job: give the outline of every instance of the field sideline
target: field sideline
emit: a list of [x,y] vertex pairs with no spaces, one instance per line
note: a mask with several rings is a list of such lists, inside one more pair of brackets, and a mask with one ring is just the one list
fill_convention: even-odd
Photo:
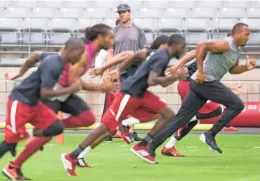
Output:
[[[178,149],[187,156],[183,158],[171,158],[162,156],[158,149],[156,160],[161,164],[155,165],[150,165],[140,160],[129,151],[130,146],[123,143],[120,139],[116,139],[113,143],[104,143],[86,157],[86,161],[94,166],[94,168],[77,168],[78,176],[73,178],[66,175],[61,163],[60,154],[64,152],[68,152],[74,149],[86,135],[67,135],[65,137],[65,145],[56,145],[51,143],[46,146],[44,152],[39,152],[30,160],[24,166],[23,171],[24,175],[36,181],[69,181],[73,180],[78,181],[164,181],[229,181],[260,181],[259,165],[260,161],[260,135],[219,135],[217,138],[219,145],[223,150],[225,154],[219,155],[212,152],[204,145],[199,140],[199,135],[190,135],[177,145]],[[12,159],[9,154],[0,160],[0,165],[2,169]],[[8,180],[4,176],[0,175],[0,181]],[[18,150],[20,151],[24,144],[20,144]],[[3,135],[1,133],[0,138],[3,139]]]

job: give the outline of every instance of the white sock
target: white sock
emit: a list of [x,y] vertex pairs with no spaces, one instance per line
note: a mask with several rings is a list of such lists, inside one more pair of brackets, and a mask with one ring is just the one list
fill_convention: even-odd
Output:
[[83,150],[78,156],[77,158],[80,159],[84,158],[87,153],[91,150],[91,147],[89,146]]
[[197,117],[195,116],[188,122],[196,121],[197,119]]
[[33,130],[34,129],[31,128],[27,129],[27,131],[30,137],[34,136],[33,135]]
[[140,123],[140,120],[137,119],[133,117],[129,117],[128,119],[123,120],[121,124],[124,126],[130,126]]
[[167,149],[172,148],[173,148],[178,141],[175,137],[176,136],[172,136],[165,146]]

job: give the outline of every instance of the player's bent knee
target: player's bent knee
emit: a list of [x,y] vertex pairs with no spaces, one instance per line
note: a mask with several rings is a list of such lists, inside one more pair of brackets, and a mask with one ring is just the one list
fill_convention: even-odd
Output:
[[237,101],[236,105],[235,103],[234,105],[234,109],[240,112],[244,109],[245,106],[243,102],[241,101]]
[[161,111],[161,114],[167,121],[173,118],[175,115],[174,111],[170,108],[168,107],[165,108],[165,109]]
[[222,108],[219,106],[214,112],[217,116],[221,115],[222,113]]
[[87,127],[90,126],[94,124],[96,120],[96,116],[94,114],[91,110],[87,110],[89,111],[85,111],[81,113],[78,117],[81,121],[83,125],[81,125]]
[[58,135],[62,133],[64,129],[64,126],[60,120],[56,120],[53,124],[46,129],[44,131],[44,136],[54,136]]

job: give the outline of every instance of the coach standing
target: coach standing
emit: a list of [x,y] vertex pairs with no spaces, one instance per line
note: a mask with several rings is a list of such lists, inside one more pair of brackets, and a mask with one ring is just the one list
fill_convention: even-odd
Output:
[[[129,5],[125,4],[120,4],[117,8],[117,12],[119,15],[119,23],[114,29],[114,55],[116,55],[124,51],[133,51],[135,52],[147,46],[147,40],[145,36],[144,31],[134,23],[132,22],[132,18],[131,9]],[[138,139],[137,135],[134,131],[134,133],[130,133],[129,137],[133,139],[136,141],[140,141],[140,139]],[[109,99],[109,94],[107,94],[105,99]],[[109,138],[110,142],[113,138]],[[123,74],[122,77],[126,77]],[[107,108],[106,104],[104,107]]]

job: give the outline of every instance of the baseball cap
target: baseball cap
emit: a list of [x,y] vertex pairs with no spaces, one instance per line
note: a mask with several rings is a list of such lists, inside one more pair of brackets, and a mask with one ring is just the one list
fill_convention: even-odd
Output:
[[117,8],[117,12],[126,11],[130,11],[131,10],[129,5],[127,4],[120,4]]

